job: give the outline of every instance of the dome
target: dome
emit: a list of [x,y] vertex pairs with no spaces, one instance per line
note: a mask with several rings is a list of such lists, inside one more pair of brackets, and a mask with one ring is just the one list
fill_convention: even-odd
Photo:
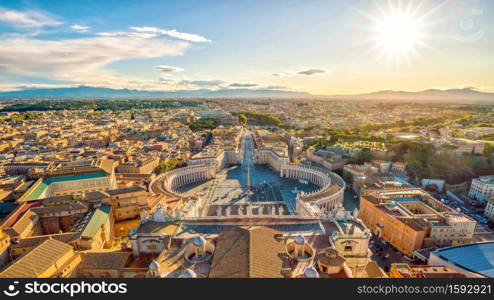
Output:
[[154,260],[150,263],[149,268],[151,270],[157,270],[159,269],[159,265],[157,261],[155,260]]
[[324,250],[325,251],[325,255],[329,257],[336,257],[338,256],[338,252],[337,249],[336,249],[332,247],[329,247]]
[[345,259],[339,255],[338,250],[332,247],[328,247],[330,248],[327,248],[319,254],[317,256],[317,260],[321,263],[332,266],[342,266],[345,261]]
[[179,278],[197,278],[197,274],[192,270],[191,269],[187,269],[181,274],[180,274]]
[[130,229],[128,233],[129,237],[129,238],[134,239],[137,237],[137,233],[133,230],[131,228],[131,231]]
[[319,278],[319,274],[317,270],[313,267],[311,266],[309,266],[304,269],[304,277],[307,278]]
[[299,235],[298,237],[297,235],[294,239],[294,242],[299,245],[304,245],[305,243],[305,238],[303,236]]
[[199,236],[199,237],[194,238],[193,242],[194,246],[200,247],[198,246],[204,246],[206,243],[205,239],[203,237]]
[[214,251],[214,244],[208,241],[203,237],[199,236],[194,238],[187,243],[186,249],[184,253],[185,259],[190,263],[194,264],[203,262],[211,259],[212,255]]

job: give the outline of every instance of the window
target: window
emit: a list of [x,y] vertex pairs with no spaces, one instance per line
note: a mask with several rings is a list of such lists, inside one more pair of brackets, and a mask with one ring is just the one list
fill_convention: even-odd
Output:
[[351,252],[353,249],[353,247],[351,246],[345,246],[344,249],[345,252]]

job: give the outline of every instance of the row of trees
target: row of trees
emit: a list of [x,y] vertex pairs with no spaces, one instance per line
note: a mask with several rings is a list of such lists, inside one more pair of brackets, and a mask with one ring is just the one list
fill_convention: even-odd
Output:
[[7,122],[12,121],[12,122],[21,123],[28,120],[32,120],[40,118],[41,115],[39,113],[31,112],[26,112],[22,113],[19,113],[11,115],[9,118],[3,119],[4,120]]
[[399,130],[415,130],[424,128],[439,129],[446,126],[456,123],[464,125],[468,124],[472,119],[472,115],[440,115],[442,116],[430,117],[419,117],[414,119],[408,120],[397,120],[392,122],[382,123],[372,123],[359,126],[345,130],[347,134],[367,134],[372,132],[390,129]]
[[220,123],[218,118],[202,118],[195,121],[193,122],[188,124],[190,129],[193,131],[199,131],[209,129],[213,129],[217,127],[218,127],[219,123]]
[[438,178],[447,180],[450,183],[458,183],[470,180],[478,176],[491,174],[494,169],[494,159],[492,156],[493,149],[487,151],[491,153],[491,156],[480,156],[468,153],[458,156],[453,155],[443,152],[439,153],[434,149],[433,145],[414,142],[402,142],[397,144],[394,150],[396,154],[392,159],[406,162],[408,170],[412,176],[417,176],[420,178]]
[[162,108],[166,108],[186,106],[198,106],[202,104],[200,102],[190,101],[157,100],[141,100],[137,99],[135,100],[72,100],[68,101],[54,100],[48,100],[32,102],[22,102],[9,105],[0,110],[1,111],[15,111],[19,112],[34,111],[65,110],[94,109],[92,110],[122,110],[139,109]]
[[280,118],[271,114],[260,113],[256,112],[248,111],[244,111],[239,114],[239,116],[243,114],[246,118],[246,122],[248,122],[255,125],[268,126],[281,126],[284,124],[283,123]]

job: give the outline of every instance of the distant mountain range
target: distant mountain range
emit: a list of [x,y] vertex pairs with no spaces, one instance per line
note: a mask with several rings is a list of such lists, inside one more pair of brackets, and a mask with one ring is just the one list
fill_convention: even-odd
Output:
[[310,94],[303,92],[296,92],[272,89],[228,89],[210,90],[206,89],[192,90],[164,91],[148,91],[124,89],[115,89],[82,86],[78,87],[59,88],[43,89],[30,89],[18,91],[4,92],[0,92],[0,98],[17,98],[21,99],[46,98],[50,99],[73,98],[158,98],[230,98],[282,98],[305,97],[310,97]]
[[91,98],[272,98],[309,99],[311,98],[325,100],[374,100],[412,102],[422,102],[426,101],[437,102],[491,103],[494,103],[494,93],[489,93],[477,91],[471,88],[442,90],[438,89],[431,89],[417,92],[395,91],[381,91],[364,94],[354,95],[313,95],[303,92],[298,92],[274,89],[228,89],[210,90],[206,89],[194,90],[162,91],[147,91],[124,89],[116,89],[81,86],[77,87],[42,89],[30,89],[18,91],[4,92],[0,92],[0,98],[5,99],[11,98],[22,99],[33,99],[37,98],[48,99]]
[[462,89],[449,89],[445,90],[437,89],[430,89],[417,92],[395,91],[380,91],[364,94],[349,96],[330,96],[330,98],[339,98],[367,100],[382,100],[405,101],[414,101],[419,102],[423,101],[442,102],[494,102],[494,93],[489,93],[477,91],[472,88],[464,88]]

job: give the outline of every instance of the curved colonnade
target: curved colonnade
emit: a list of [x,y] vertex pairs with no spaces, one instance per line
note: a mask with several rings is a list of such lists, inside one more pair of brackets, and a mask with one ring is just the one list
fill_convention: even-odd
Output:
[[313,192],[307,193],[302,192],[298,194],[296,203],[297,209],[297,214],[302,215],[321,215],[325,216],[329,215],[339,207],[343,203],[344,195],[345,183],[343,179],[335,173],[316,167],[297,164],[283,164],[280,171],[280,176],[297,180],[302,179],[306,180],[311,183],[320,187],[319,189]]
[[288,163],[288,158],[278,156],[275,152],[271,150],[261,149],[255,149],[254,152],[253,159],[254,163],[259,164],[267,164],[271,166],[272,168],[278,172],[281,172],[282,165]]
[[215,178],[216,174],[216,166],[213,164],[208,164],[206,165],[192,165],[180,168],[175,169],[165,173],[157,177],[151,182],[150,187],[151,192],[155,193],[165,191],[179,197],[183,197],[185,195],[175,190],[184,185],[200,181],[207,180]]

